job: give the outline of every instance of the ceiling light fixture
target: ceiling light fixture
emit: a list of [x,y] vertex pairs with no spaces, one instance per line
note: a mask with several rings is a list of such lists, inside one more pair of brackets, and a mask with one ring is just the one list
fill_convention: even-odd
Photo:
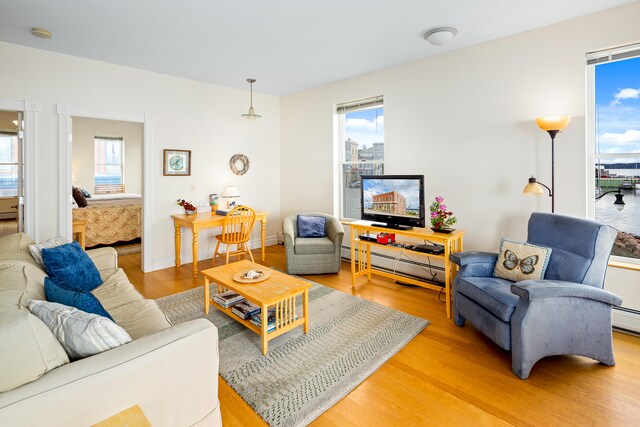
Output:
[[457,29],[453,27],[439,27],[427,31],[424,35],[424,39],[433,45],[437,45],[438,46],[443,45],[452,40],[457,33]]
[[251,95],[250,107],[247,113],[246,114],[242,114],[242,117],[244,117],[249,120],[255,120],[263,116],[256,114],[252,104],[252,89],[253,85],[256,81],[257,80],[253,79],[250,78],[246,81],[250,83],[250,91]]
[[32,28],[31,30],[31,34],[36,37],[44,39],[51,39],[53,34],[49,31],[45,29],[39,28]]

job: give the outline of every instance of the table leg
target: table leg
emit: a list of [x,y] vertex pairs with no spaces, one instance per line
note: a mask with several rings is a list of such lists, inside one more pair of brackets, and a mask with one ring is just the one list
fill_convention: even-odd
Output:
[[261,225],[261,253],[262,261],[264,262],[266,257],[265,252],[266,229],[266,220],[262,220],[260,221]]
[[451,243],[447,243],[445,246],[445,252],[444,254],[445,258],[444,262],[445,272],[445,288],[446,304],[446,308],[447,318],[451,319],[451,262],[449,257],[451,250]]
[[355,253],[356,255],[355,247],[357,243],[356,244],[355,235],[356,231],[354,227],[351,227],[351,249],[350,247],[351,253],[351,272],[352,288],[352,292],[355,291],[355,280],[356,268],[356,264]]
[[209,288],[210,288],[209,284],[209,280],[207,276],[205,276],[204,289],[204,313],[206,316],[209,312],[210,298],[210,293]]
[[196,278],[198,273],[198,265],[197,267],[198,259],[198,231],[194,229],[193,234],[192,250],[193,260],[193,277]]
[[263,355],[266,355],[268,351],[268,336],[267,338],[268,330],[268,308],[266,305],[262,305],[261,310],[261,350]]
[[304,332],[306,335],[309,331],[309,319],[308,298],[308,291],[309,290],[305,289],[303,295],[303,305],[304,327]]
[[175,224],[175,264],[178,268],[181,264],[180,254],[181,248],[181,232],[180,225]]
[[78,237],[79,245],[80,243],[82,249],[84,250],[86,246],[86,234],[84,228],[82,231],[78,233]]

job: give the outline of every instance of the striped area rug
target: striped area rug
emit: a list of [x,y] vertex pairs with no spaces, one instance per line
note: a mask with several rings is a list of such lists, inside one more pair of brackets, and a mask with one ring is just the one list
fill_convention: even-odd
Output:
[[[219,328],[220,374],[239,395],[271,426],[305,426],[347,394],[397,352],[428,325],[427,321],[313,282],[309,295],[310,307],[310,332],[305,335],[299,327],[269,342],[269,351],[267,355],[260,354],[260,337],[213,307],[206,318]],[[201,287],[156,300],[159,306],[175,324],[203,316],[203,289]]]

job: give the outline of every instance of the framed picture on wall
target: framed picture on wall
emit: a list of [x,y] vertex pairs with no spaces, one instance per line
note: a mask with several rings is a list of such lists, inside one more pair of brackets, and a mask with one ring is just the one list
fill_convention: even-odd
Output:
[[163,151],[163,176],[191,176],[191,150],[165,149]]

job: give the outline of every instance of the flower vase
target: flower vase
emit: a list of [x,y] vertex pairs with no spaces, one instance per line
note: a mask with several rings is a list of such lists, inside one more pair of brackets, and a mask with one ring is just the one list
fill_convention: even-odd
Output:
[[188,215],[192,215],[196,213],[196,211],[194,210],[189,210],[185,209],[185,214]]

